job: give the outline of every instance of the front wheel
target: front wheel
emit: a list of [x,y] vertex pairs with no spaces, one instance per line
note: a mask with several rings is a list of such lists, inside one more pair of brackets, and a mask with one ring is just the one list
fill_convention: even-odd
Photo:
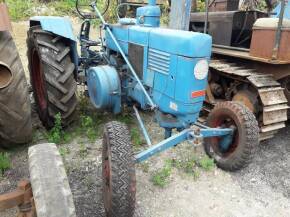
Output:
[[223,103],[218,103],[209,115],[207,122],[207,126],[214,128],[233,128],[235,129],[232,142],[229,147],[225,150],[222,146],[221,142],[221,138],[217,137],[209,138],[205,139],[205,143],[204,144],[206,153],[215,160],[215,161],[220,168],[229,171],[235,171],[241,169],[245,167],[250,163],[252,159],[256,149],[259,143],[259,130],[258,123],[254,115],[248,108],[241,104],[236,102],[221,102]]
[[105,209],[108,217],[132,217],[134,214],[135,204],[136,184],[136,180],[134,160],[131,140],[130,135],[128,128],[124,124],[117,122],[111,122],[105,125],[103,140],[102,169],[103,185],[103,196]]

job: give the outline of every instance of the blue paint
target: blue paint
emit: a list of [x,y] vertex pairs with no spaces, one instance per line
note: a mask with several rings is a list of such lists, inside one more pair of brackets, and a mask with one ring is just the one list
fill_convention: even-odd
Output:
[[42,16],[35,16],[30,19],[30,23],[36,22],[36,21],[40,23],[43,30],[51,32],[55,34],[69,39],[75,42],[77,42],[77,40],[73,32],[72,24],[71,23],[69,19],[62,17]]
[[73,32],[72,24],[71,23],[69,19],[62,17],[42,16],[37,16],[30,18],[30,27],[40,24],[42,29],[46,31],[50,32],[56,35],[61,36],[70,40],[71,53],[71,57],[75,65],[76,72],[79,64],[79,56],[77,50],[77,40]]
[[92,67],[88,69],[87,76],[87,84],[90,98],[92,103],[96,108],[101,109],[107,109],[113,111],[113,113],[117,114],[121,112],[121,86],[120,82],[119,75],[115,68],[110,66],[98,66],[96,67]]
[[141,128],[143,134],[148,146],[151,146],[152,144],[152,143],[149,136],[144,124],[140,116],[137,108],[135,107],[137,106],[133,106],[133,108],[135,112],[136,117]]
[[139,163],[144,161],[157,154],[177,145],[185,141],[192,140],[198,138],[205,138],[212,137],[225,136],[225,137],[233,134],[233,130],[232,129],[228,129],[210,128],[212,129],[206,128],[208,129],[201,129],[200,131],[200,135],[196,135],[194,131],[191,129],[186,129],[181,132],[170,137],[155,145],[144,151],[140,153],[135,156],[136,162]]
[[160,21],[161,11],[159,6],[152,6],[148,5],[150,6],[141,7],[137,9],[137,15],[136,13],[137,19],[137,24],[144,26],[151,27],[159,27],[160,25]]
[[[284,18],[289,19],[290,19],[290,1],[288,1],[288,3],[286,5],[285,9]],[[273,13],[274,13],[276,14],[272,16],[278,18],[279,18],[281,9],[281,1],[273,11]]]
[[[88,60],[88,66],[84,64],[85,68],[86,82],[92,104],[97,108],[111,110],[115,113],[121,113],[121,103],[126,102],[137,104],[143,109],[152,109],[155,113],[157,122],[165,129],[167,139],[141,153],[136,156],[136,161],[141,162],[158,153],[166,150],[184,141],[190,141],[197,138],[212,137],[222,137],[221,147],[226,150],[232,142],[233,129],[213,129],[201,126],[200,132],[195,132],[190,127],[196,123],[205,98],[203,94],[194,97],[192,93],[205,91],[207,83],[207,68],[202,78],[198,78],[194,73],[201,60],[207,66],[211,54],[212,38],[205,34],[158,28],[160,23],[160,9],[156,4],[156,0],[149,0],[149,6],[142,7],[137,10],[137,21],[121,19],[118,25],[108,25],[95,5],[92,5],[101,21],[106,32],[104,40],[105,44],[102,51],[97,53],[87,48],[88,53],[103,58],[102,64],[106,60],[110,65],[100,65],[83,55],[80,60]],[[31,25],[36,22],[40,23],[43,29],[66,38],[74,44],[73,53],[76,53],[76,40],[73,34],[70,22],[66,18],[52,17],[35,17],[31,19]],[[143,76],[139,78],[128,56],[129,44],[136,46],[141,50],[139,54],[143,59],[143,67],[139,73]],[[151,145],[150,139],[135,105],[134,108],[136,115],[147,143]],[[180,133],[171,136],[173,129],[177,129]],[[117,57],[122,57],[123,62],[118,65]]]

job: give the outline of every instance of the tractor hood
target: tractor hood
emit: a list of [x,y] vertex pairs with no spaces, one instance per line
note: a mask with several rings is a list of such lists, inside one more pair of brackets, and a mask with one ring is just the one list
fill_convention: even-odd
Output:
[[199,58],[206,57],[211,57],[212,37],[205,34],[193,32],[188,32],[179,30],[175,30],[158,28],[153,28],[150,33],[149,40],[149,47],[169,53],[187,57]]

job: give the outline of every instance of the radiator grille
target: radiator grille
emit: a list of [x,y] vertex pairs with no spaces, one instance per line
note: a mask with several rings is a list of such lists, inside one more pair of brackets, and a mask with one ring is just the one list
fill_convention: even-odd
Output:
[[154,71],[159,72],[165,74],[169,74],[170,60],[170,54],[160,51],[152,49],[149,49],[148,67],[150,69]]

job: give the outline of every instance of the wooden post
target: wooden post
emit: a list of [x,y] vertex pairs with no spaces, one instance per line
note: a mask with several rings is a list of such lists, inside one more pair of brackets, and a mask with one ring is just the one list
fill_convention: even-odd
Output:
[[171,5],[170,22],[169,26],[171,29],[186,30],[186,31],[189,30],[190,19],[191,11],[192,0],[171,0]]

